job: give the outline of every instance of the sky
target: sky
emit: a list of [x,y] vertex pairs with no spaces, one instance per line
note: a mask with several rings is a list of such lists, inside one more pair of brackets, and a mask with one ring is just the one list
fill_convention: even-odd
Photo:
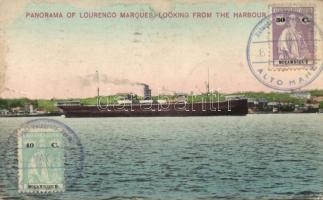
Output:
[[[83,4],[62,2],[51,3],[27,3],[19,5],[8,5],[8,11],[1,14],[11,13],[10,17],[1,22],[3,29],[1,35],[5,39],[1,50],[6,49],[3,59],[4,65],[1,69],[1,77],[0,98],[17,98],[21,97],[36,98],[78,98],[95,96],[97,84],[95,73],[99,70],[101,94],[107,95],[119,92],[135,92],[142,96],[142,87],[139,83],[146,83],[151,87],[153,95],[171,91],[175,91],[199,93],[205,92],[209,69],[210,88],[225,93],[241,91],[264,91],[269,92],[274,90],[260,83],[251,72],[248,66],[246,54],[247,44],[251,31],[262,18],[232,18],[234,12],[247,12],[268,13],[268,3],[256,1],[245,2],[231,1],[224,2],[216,1],[209,1],[202,3],[196,3],[179,1],[160,6],[153,5],[148,3],[115,3],[105,4],[99,1],[95,1]],[[122,19],[118,17],[111,19],[81,19],[78,14],[86,12],[148,12],[157,13],[162,12],[191,13],[189,18]],[[65,18],[44,19],[26,17],[26,13],[36,13],[39,12],[61,12]],[[319,75],[317,79],[303,89],[323,89],[323,75]],[[212,12],[212,18],[199,19],[191,17],[192,12]],[[216,12],[229,12],[230,18],[216,18]],[[75,12],[76,16],[72,18],[65,17],[66,12]],[[2,4],[1,10],[5,9]]]

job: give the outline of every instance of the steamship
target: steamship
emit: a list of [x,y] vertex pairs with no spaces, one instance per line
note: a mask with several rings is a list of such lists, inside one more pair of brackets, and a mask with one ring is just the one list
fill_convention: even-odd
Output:
[[[102,105],[98,86],[97,91],[97,105],[83,105],[78,101],[58,102],[57,107],[61,109],[66,117],[160,117],[164,116],[168,117],[185,116],[210,116],[233,115],[246,115],[248,111],[247,99],[242,98],[230,99],[223,101],[216,100],[207,102],[197,102],[191,101],[189,104],[186,100],[186,96],[182,94],[176,96],[176,100],[166,101],[168,100],[152,100],[151,95],[151,90],[147,84],[142,84],[144,87],[144,100],[138,100],[137,96],[133,94],[126,94],[116,102],[118,103],[110,105]],[[209,89],[207,93],[209,95]]]
[[214,102],[194,102],[188,103],[184,98],[173,101],[160,100],[152,101],[150,95],[151,91],[147,85],[144,86],[144,100],[137,101],[132,94],[128,94],[125,98],[118,100],[118,104],[108,105],[101,105],[100,98],[98,95],[98,105],[81,105],[80,101],[60,102],[57,103],[57,107],[63,110],[65,117],[148,117],[169,116],[167,117],[176,116],[209,116],[232,115],[246,115],[248,111],[247,99],[234,99],[223,101],[214,100]]

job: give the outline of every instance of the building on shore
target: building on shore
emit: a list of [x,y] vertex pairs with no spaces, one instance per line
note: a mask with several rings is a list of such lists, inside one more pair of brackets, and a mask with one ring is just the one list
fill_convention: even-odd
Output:
[[9,115],[10,111],[9,113],[9,110],[5,109],[0,109],[0,115],[3,116]]
[[295,92],[297,93],[293,93],[289,96],[296,98],[301,99],[309,99],[307,100],[311,99],[311,93],[309,92]]
[[34,109],[32,104],[31,103],[27,103],[26,105],[25,103],[24,110],[26,114],[30,114],[34,112]]
[[268,104],[268,100],[264,98],[258,98],[260,99],[252,98],[248,98],[248,108],[254,111],[265,111],[268,105],[266,104]]
[[18,106],[19,107],[14,107],[10,108],[11,113],[16,114],[23,114],[24,113],[23,108]]

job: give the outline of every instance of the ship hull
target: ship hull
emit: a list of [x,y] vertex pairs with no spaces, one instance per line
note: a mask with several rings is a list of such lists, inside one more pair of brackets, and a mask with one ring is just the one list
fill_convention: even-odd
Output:
[[236,100],[219,102],[211,103],[196,103],[192,104],[176,103],[172,103],[164,105],[157,104],[147,105],[140,104],[124,105],[97,106],[84,106],[80,105],[76,106],[62,105],[58,106],[64,113],[65,117],[167,117],[190,116],[212,116],[235,115],[246,115],[248,112],[247,99],[242,99],[240,100]]

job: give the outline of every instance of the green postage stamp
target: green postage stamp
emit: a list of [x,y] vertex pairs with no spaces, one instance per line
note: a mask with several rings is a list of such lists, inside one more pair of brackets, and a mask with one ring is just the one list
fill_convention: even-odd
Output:
[[18,131],[18,184],[19,192],[34,193],[61,192],[65,191],[64,168],[64,136],[62,130],[54,128],[23,128]]

